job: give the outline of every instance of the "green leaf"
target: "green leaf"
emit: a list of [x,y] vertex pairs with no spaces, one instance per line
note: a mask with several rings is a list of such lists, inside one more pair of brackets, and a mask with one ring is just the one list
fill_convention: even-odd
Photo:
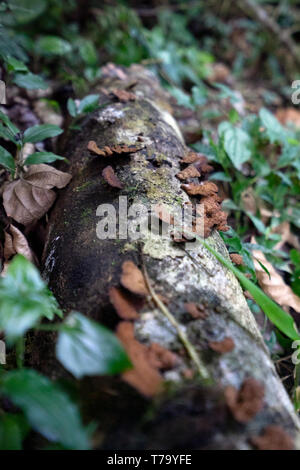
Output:
[[59,56],[64,55],[70,52],[72,48],[71,44],[67,41],[59,37],[55,36],[45,36],[40,38],[37,42],[36,46],[36,50],[42,55],[47,56],[55,56],[55,55]]
[[79,48],[79,53],[83,61],[88,65],[92,67],[95,67],[98,63],[98,56],[97,51],[92,41],[87,39],[83,39],[80,41]]
[[28,72],[28,69],[26,65],[21,61],[13,57],[8,57],[6,60],[6,65],[8,72]]
[[75,101],[71,98],[69,98],[67,102],[67,108],[69,113],[72,117],[76,117],[77,115],[77,107]]
[[80,114],[84,113],[85,114],[95,111],[99,106],[99,94],[94,94],[86,96],[84,99],[81,100],[79,105],[78,108],[78,113]]
[[240,171],[243,163],[247,162],[251,157],[251,140],[249,135],[243,130],[227,122],[225,122],[220,124],[219,129],[219,134],[224,140],[224,148],[228,156],[235,167]]
[[67,448],[76,450],[80,449],[85,450],[90,448],[88,431],[83,426],[77,406],[73,403],[65,392],[47,378],[33,370],[27,369],[21,369],[8,372],[4,376],[1,389],[3,394],[11,399],[14,404],[22,409],[27,419],[33,428],[49,440],[63,444]]
[[12,2],[8,2],[10,7],[10,12],[0,13],[0,22],[7,25],[24,24],[29,22],[33,20],[43,13],[47,5],[46,0],[13,0]]
[[11,136],[10,140],[20,132],[18,128],[14,125],[7,115],[0,111],[0,119],[3,121],[6,126],[8,131],[10,132]]
[[0,137],[6,140],[11,140],[9,141],[15,142],[15,141],[14,137],[13,137],[11,132],[5,127],[0,124]]
[[14,77],[13,82],[18,86],[22,88],[31,89],[47,89],[48,85],[41,76],[31,73],[17,73]]
[[57,160],[61,160],[68,161],[63,157],[59,156],[51,152],[37,152],[28,156],[24,163],[24,165],[28,165],[46,163],[51,163]]
[[271,143],[278,141],[280,142],[285,140],[287,136],[287,132],[286,131],[273,114],[268,111],[267,109],[263,108],[259,111],[259,116],[269,138]]
[[224,172],[219,171],[221,172],[216,172],[211,175],[210,175],[209,179],[212,180],[223,181],[228,182],[232,181],[232,178],[224,173]]
[[[231,271],[239,280],[245,289],[248,290],[256,302],[261,308],[272,323],[282,332],[291,339],[295,340],[300,339],[300,336],[296,328],[293,318],[271,299],[258,287],[249,280],[242,272],[235,268],[229,260],[225,258],[205,241],[200,236],[196,236],[197,240],[199,240],[202,245],[216,257],[218,261]],[[196,234],[190,233],[191,236]]]
[[0,279],[0,330],[5,331],[8,342],[13,342],[24,334],[29,329],[36,325],[41,318],[45,317],[52,321],[55,314],[62,316],[54,297],[47,287],[36,267],[21,255],[16,255],[8,266],[6,276]]
[[15,164],[13,156],[4,148],[1,145],[0,148],[0,165],[4,166],[6,168],[11,172],[14,173],[15,169]]
[[64,324],[64,328],[59,334],[56,350],[57,357],[66,369],[73,374],[76,378],[80,378],[86,375],[114,374],[120,373],[131,366],[130,362],[123,348],[117,338],[111,331],[77,312],[73,312],[68,317]]
[[26,435],[28,430],[28,426],[23,416],[19,414],[6,414],[1,417],[0,422],[0,450],[22,450],[22,442]]
[[63,131],[60,127],[52,124],[43,124],[41,125],[36,125],[27,129],[24,133],[24,143],[28,142],[37,143],[35,142],[40,142],[48,138],[53,137],[60,135]]
[[183,106],[187,108],[194,109],[194,105],[193,104],[190,96],[179,88],[175,87],[170,87],[168,90],[176,99],[179,106]]

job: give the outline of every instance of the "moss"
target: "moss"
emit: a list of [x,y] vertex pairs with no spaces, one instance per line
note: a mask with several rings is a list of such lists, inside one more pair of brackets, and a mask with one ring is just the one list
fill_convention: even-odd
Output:
[[75,187],[73,191],[78,192],[82,191],[94,183],[92,181],[88,181],[86,182],[80,186],[77,186],[76,189]]

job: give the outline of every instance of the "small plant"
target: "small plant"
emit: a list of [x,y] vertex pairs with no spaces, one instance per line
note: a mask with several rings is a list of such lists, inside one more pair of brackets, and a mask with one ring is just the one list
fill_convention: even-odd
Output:
[[55,324],[51,323],[43,323],[44,318],[51,322],[56,316],[62,319],[63,313],[35,267],[21,255],[16,255],[10,264],[5,277],[0,279],[0,329],[4,332],[8,346],[15,349],[17,369],[13,369],[11,364],[0,367],[0,396],[8,398],[21,411],[14,413],[1,411],[0,420],[0,449],[21,449],[23,440],[31,428],[50,441],[67,449],[87,449],[91,447],[91,436],[92,428],[83,426],[78,408],[65,391],[57,384],[34,370],[23,367],[26,333],[32,329],[59,332],[56,348],[56,356],[66,370],[78,379],[88,375],[117,374],[130,367],[130,362],[115,335],[104,327],[77,312],[71,312],[63,322]]

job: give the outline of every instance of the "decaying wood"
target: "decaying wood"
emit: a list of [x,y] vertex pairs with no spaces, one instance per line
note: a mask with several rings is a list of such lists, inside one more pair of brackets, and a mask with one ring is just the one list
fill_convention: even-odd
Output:
[[[102,83],[104,107],[87,119],[81,130],[70,139],[64,154],[71,162],[72,182],[61,193],[50,217],[48,240],[44,255],[44,276],[65,310],[75,309],[118,331],[120,339],[134,334],[140,357],[150,357],[149,373],[153,378],[147,390],[146,377],[139,391],[120,378],[88,378],[79,383],[86,416],[99,419],[100,427],[97,446],[103,448],[217,448],[248,449],[269,425],[277,425],[294,439],[294,445],[298,448],[299,422],[289,398],[276,372],[237,279],[197,242],[188,253],[171,240],[147,236],[140,244],[132,240],[98,239],[96,235],[96,210],[99,204],[112,203],[118,211],[119,195],[128,196],[129,203],[178,205],[190,200],[176,175],[183,169],[179,162],[187,152],[180,132],[172,116],[168,99],[151,73],[137,66],[133,66],[118,78],[111,67],[110,76]],[[122,265],[128,259],[142,270],[143,260],[153,289],[174,316],[198,354],[212,381],[206,385],[198,379],[194,365],[179,339],[176,331],[149,294],[140,299],[138,318],[131,324],[127,319],[122,325],[111,302],[117,303],[117,309],[135,293],[125,291],[126,283],[121,286]],[[89,141],[94,141],[99,149],[118,146],[136,146],[140,150],[125,155],[99,156],[88,151]],[[56,377],[60,368],[46,348],[51,346],[49,339],[38,359],[40,367]],[[110,164],[124,189],[113,188],[102,176],[102,170]],[[206,241],[226,257],[228,253],[218,233],[214,232]],[[106,91],[126,89],[135,95],[135,99],[121,102]],[[155,383],[158,379],[160,394],[151,398]],[[122,290],[112,295],[112,286]],[[165,359],[165,350],[172,354]],[[192,315],[188,311],[200,313]]]

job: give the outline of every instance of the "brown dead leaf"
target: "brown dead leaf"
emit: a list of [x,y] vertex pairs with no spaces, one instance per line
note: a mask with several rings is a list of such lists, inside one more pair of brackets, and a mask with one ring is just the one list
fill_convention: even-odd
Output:
[[253,188],[249,187],[242,192],[241,197],[242,203],[244,210],[249,212],[254,215],[256,214],[257,209],[257,205]]
[[214,341],[210,341],[209,343],[209,347],[214,351],[218,353],[222,354],[230,352],[234,349],[235,345],[233,340],[229,337],[225,337],[223,340],[218,342]]
[[49,165],[42,164],[31,165],[22,178],[5,184],[3,194],[3,202],[7,215],[23,225],[27,225],[32,222],[41,218],[51,207],[56,197],[56,193],[50,189],[54,187],[61,188],[66,186],[71,179],[71,175],[60,171]]
[[[258,250],[254,250],[252,253],[257,277],[259,284],[263,291],[282,307],[292,307],[296,312],[300,313],[300,299],[285,282],[284,280],[271,264],[266,258],[262,252]],[[263,264],[266,268],[270,274],[270,278],[268,274],[267,274],[259,263],[259,262]],[[256,240],[253,236],[250,243],[256,244]]]
[[122,374],[122,378],[141,393],[146,396],[150,397],[160,392],[162,385],[162,377],[158,371],[149,360],[149,352],[147,347],[136,340],[134,336],[134,328],[132,323],[128,322],[120,322],[117,328],[117,335],[124,347],[133,365],[133,369],[126,371]]
[[290,227],[290,223],[287,221],[285,221],[276,227],[272,229],[272,233],[276,233],[281,235],[281,240],[275,245],[275,249],[278,250],[282,248],[285,243],[289,243],[292,246],[298,250],[300,250],[300,244],[297,236],[292,233]]
[[116,175],[113,168],[110,166],[108,166],[104,168],[102,172],[102,175],[107,183],[114,188],[123,189],[124,186],[123,185]]
[[121,80],[125,80],[127,79],[127,75],[120,66],[118,66],[112,63],[107,63],[106,65],[101,68],[102,76],[102,77],[117,78]]
[[295,108],[290,107],[288,108],[279,108],[276,113],[276,118],[284,125],[293,124],[296,128],[300,128],[300,112],[295,109]]
[[131,292],[138,295],[144,296],[149,294],[145,281],[144,277],[142,273],[135,264],[131,261],[125,261],[122,265],[121,285],[127,289]]
[[4,244],[4,248],[3,252],[4,258],[4,262],[3,269],[1,275],[5,275],[10,259],[17,254],[21,254],[31,262],[33,263],[35,262],[35,258],[33,253],[29,246],[28,242],[26,238],[22,232],[17,228],[11,224],[4,230],[4,237],[5,235]]
[[263,408],[264,388],[262,384],[253,378],[247,378],[243,383],[239,391],[234,386],[227,386],[225,389],[225,399],[228,406],[231,412],[234,417],[238,422],[245,423],[249,421]]
[[170,214],[166,205],[159,203],[155,205],[154,210],[155,214],[159,219],[167,224],[172,225],[174,224],[174,216],[173,216]]
[[281,426],[275,425],[270,425],[264,429],[262,435],[258,436],[254,436],[250,438],[250,443],[256,448],[260,450],[294,450],[294,444],[292,439],[285,431]]
[[109,296],[110,300],[118,314],[122,319],[127,320],[133,320],[139,318],[137,311],[134,304],[126,293],[119,289],[115,287],[111,287],[109,290]]

